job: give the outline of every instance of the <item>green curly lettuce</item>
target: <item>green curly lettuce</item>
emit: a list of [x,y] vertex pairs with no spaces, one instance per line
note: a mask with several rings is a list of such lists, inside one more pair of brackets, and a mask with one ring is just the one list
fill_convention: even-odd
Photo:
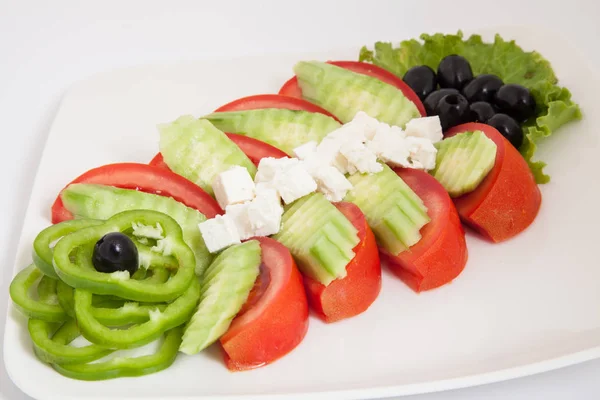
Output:
[[473,35],[464,40],[462,31],[458,31],[457,35],[448,35],[439,33],[432,35],[422,33],[419,40],[413,39],[400,42],[399,46],[395,47],[389,42],[376,42],[372,51],[364,47],[360,50],[359,60],[372,63],[388,70],[401,78],[410,67],[421,65],[427,65],[435,70],[443,57],[452,54],[457,54],[464,57],[470,62],[474,75],[485,74],[496,74],[506,83],[520,84],[528,88],[536,100],[536,117],[523,123],[524,141],[519,150],[529,165],[538,183],[547,183],[551,178],[543,172],[546,162],[532,160],[537,148],[537,143],[543,138],[547,137],[563,125],[571,121],[581,119],[582,115],[580,108],[572,99],[569,90],[557,85],[558,80],[548,60],[544,59],[537,51],[526,52],[513,41],[506,41],[497,34],[493,43],[484,43],[480,35]]

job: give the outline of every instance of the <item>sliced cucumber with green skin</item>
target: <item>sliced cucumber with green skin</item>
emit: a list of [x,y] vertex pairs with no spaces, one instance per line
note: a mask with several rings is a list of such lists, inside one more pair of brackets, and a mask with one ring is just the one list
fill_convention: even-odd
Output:
[[376,237],[378,244],[391,254],[396,255],[418,242],[421,238],[420,229],[430,221],[426,207],[423,202],[401,178],[385,164],[382,172],[371,174],[365,174],[355,173],[348,178],[353,185],[352,189],[348,192],[344,200],[354,203],[362,210],[369,225]]
[[202,282],[200,302],[196,311],[185,328],[181,345],[179,350],[187,355],[195,354],[209,346],[217,340],[227,331],[233,319],[245,303],[259,274],[262,254],[259,241],[251,240],[240,244],[231,246],[219,254],[208,268]]
[[476,189],[491,170],[495,163],[497,148],[496,144],[481,131],[461,133],[441,141],[435,144],[438,150],[436,157],[436,167],[431,173],[444,187],[451,197],[457,197]]
[[233,166],[241,166],[247,168],[253,178],[256,172],[256,167],[237,145],[230,140],[222,131],[218,129],[209,121],[205,119],[197,119],[192,116],[185,115],[168,124],[159,125],[160,137],[160,150],[166,163],[171,170],[197,184],[210,194],[214,195],[212,184],[213,178],[219,173],[228,169]]
[[260,140],[280,149],[288,154],[292,154],[293,149],[310,141],[320,142],[327,134],[339,128],[341,124],[327,115],[300,110],[276,109],[259,109],[253,110],[226,112],[219,112],[204,116],[218,128],[226,132],[240,134]]
[[120,212],[138,209],[144,209],[162,212],[170,216],[177,221],[182,228],[185,241],[194,252],[196,260],[196,275],[201,276],[214,257],[208,252],[197,225],[206,220],[205,216],[197,210],[188,207],[172,198],[128,189],[123,189],[110,186],[93,184],[70,184],[62,193],[61,197],[65,207],[69,211],[77,218],[107,219]]
[[272,237],[277,240],[288,248],[295,259],[299,267],[304,274],[320,282],[326,286],[336,279],[346,277],[346,266],[355,256],[353,249],[359,242],[358,231],[344,215],[320,193],[314,193],[300,199],[288,206],[282,217],[282,226],[280,232]]
[[304,98],[319,105],[333,114],[344,123],[351,121],[358,111],[363,111],[372,117],[391,125],[396,125],[404,128],[406,123],[412,119],[421,116],[415,104],[404,96],[401,90],[376,78],[357,73],[328,63],[313,61],[301,61],[295,65],[294,70]]

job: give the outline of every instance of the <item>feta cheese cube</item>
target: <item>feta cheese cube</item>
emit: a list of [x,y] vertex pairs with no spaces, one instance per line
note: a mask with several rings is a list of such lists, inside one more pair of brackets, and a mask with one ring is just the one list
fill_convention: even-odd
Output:
[[301,160],[304,160],[310,156],[311,154],[315,153],[317,149],[317,145],[318,145],[316,141],[310,141],[298,147],[297,147],[293,150],[294,156]]
[[315,191],[317,187],[316,183],[304,165],[297,158],[282,158],[278,159],[270,158],[264,158],[260,161],[255,181],[263,187],[269,187],[275,189],[287,205],[297,199]]
[[212,183],[212,187],[217,201],[223,210],[227,205],[242,203],[253,199],[255,195],[255,187],[254,182],[246,168],[238,166],[234,166],[216,175]]
[[402,135],[399,130],[395,130],[388,126],[389,127],[380,127],[372,140],[367,143],[367,148],[377,155],[380,160],[391,165],[407,167],[409,166],[409,162],[408,158],[410,154],[405,139]]
[[340,149],[347,141],[342,138],[326,136],[317,147],[317,151],[304,161],[313,165],[330,165],[335,167],[342,173],[351,173],[348,170],[348,164],[344,156],[340,153]]
[[314,172],[314,178],[317,183],[319,192],[323,193],[328,200],[335,202],[342,201],[346,194],[353,186],[339,170],[332,166],[325,165],[315,171]]
[[410,137],[415,137],[429,139],[433,144],[443,139],[443,136],[441,124],[439,116],[431,116],[429,117],[416,118],[409,121],[406,125],[406,135]]
[[301,164],[297,164],[285,170],[285,173],[278,178],[275,183],[275,188],[285,203],[288,204],[317,190],[317,185],[315,181],[306,169]]
[[283,213],[283,209],[279,195],[274,189],[264,189],[257,193],[256,197],[248,206],[247,213],[250,225],[253,232],[254,236],[267,236],[275,234],[279,232],[281,225],[281,218]]
[[300,160],[293,158],[286,157],[280,158],[267,157],[260,160],[255,177],[255,183],[271,183],[275,181],[277,176],[284,172],[287,169],[299,164]]
[[352,121],[352,123],[362,128],[364,138],[367,140],[372,140],[376,133],[378,128],[382,123],[375,118],[371,117],[363,111],[358,111],[355,115]]
[[226,214],[224,215],[218,215],[199,224],[198,226],[208,250],[210,253],[214,253],[232,245],[241,243],[239,235],[233,220]]
[[246,202],[246,203],[230,205],[226,207],[225,211],[225,215],[229,217],[233,222],[239,236],[241,240],[245,240],[255,235],[254,234],[250,221],[248,213],[248,209],[251,202]]
[[436,162],[437,150],[431,141],[427,138],[409,137],[405,139],[408,151],[409,151],[410,168],[429,170],[435,169]]
[[361,173],[376,173],[383,170],[383,166],[377,162],[377,156],[363,144],[358,142],[349,142],[341,147],[340,152],[346,159],[349,165],[351,166]]

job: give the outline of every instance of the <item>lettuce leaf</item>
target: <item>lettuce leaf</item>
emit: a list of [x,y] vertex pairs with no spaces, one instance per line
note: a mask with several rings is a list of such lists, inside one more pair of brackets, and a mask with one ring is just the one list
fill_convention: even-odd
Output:
[[537,118],[527,121],[523,124],[524,140],[519,150],[528,163],[538,183],[547,183],[551,178],[542,171],[546,164],[542,161],[533,161],[539,140],[549,136],[563,125],[571,121],[581,119],[582,115],[580,108],[571,98],[571,94],[568,89],[558,86],[558,80],[549,62],[536,51],[526,52],[513,41],[506,41],[497,34],[493,43],[484,43],[480,35],[473,35],[465,39],[461,30],[455,36],[438,33],[431,35],[422,33],[419,40],[414,39],[402,41],[396,48],[390,42],[376,42],[372,51],[365,46],[360,50],[359,60],[373,63],[392,72],[402,78],[406,71],[415,65],[427,65],[435,70],[443,57],[452,54],[460,54],[470,62],[474,75],[489,73],[497,75],[506,83],[520,84],[528,88],[536,100],[537,108]]

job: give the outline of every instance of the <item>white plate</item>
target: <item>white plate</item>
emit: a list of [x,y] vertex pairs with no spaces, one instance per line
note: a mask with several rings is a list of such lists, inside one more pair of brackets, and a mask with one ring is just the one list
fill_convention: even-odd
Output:
[[[585,119],[567,126],[544,144],[539,156],[548,162],[552,183],[542,186],[543,204],[537,221],[524,233],[507,243],[492,245],[468,234],[470,259],[464,272],[450,285],[417,295],[385,272],[381,295],[368,311],[358,317],[327,326],[311,316],[309,332],[299,348],[271,366],[243,373],[229,373],[213,350],[193,357],[180,355],[173,366],[162,372],[144,377],[98,382],[83,382],[64,378],[34,357],[24,318],[11,308],[7,318],[4,348],[7,370],[12,380],[26,393],[38,399],[129,398],[254,398],[364,398],[420,393],[481,384],[541,372],[600,357],[600,263],[596,255],[596,234],[600,221],[598,202],[600,191],[597,175],[600,109],[593,97],[600,88],[585,60],[568,45],[552,35],[524,28],[508,27],[500,30],[504,37],[513,38],[526,49],[537,49],[551,61],[558,75],[584,109]],[[200,116],[231,100],[245,95],[275,92],[291,74],[291,66],[300,59],[356,59],[359,47],[320,54],[295,54],[209,62],[141,67],[100,74],[73,87],[64,99],[52,127],[36,177],[18,249],[15,272],[31,262],[31,243],[37,233],[49,224],[50,206],[58,192],[70,179],[92,167],[119,161],[148,162],[157,151],[157,125],[187,113]],[[381,38],[396,41],[404,38]]]

